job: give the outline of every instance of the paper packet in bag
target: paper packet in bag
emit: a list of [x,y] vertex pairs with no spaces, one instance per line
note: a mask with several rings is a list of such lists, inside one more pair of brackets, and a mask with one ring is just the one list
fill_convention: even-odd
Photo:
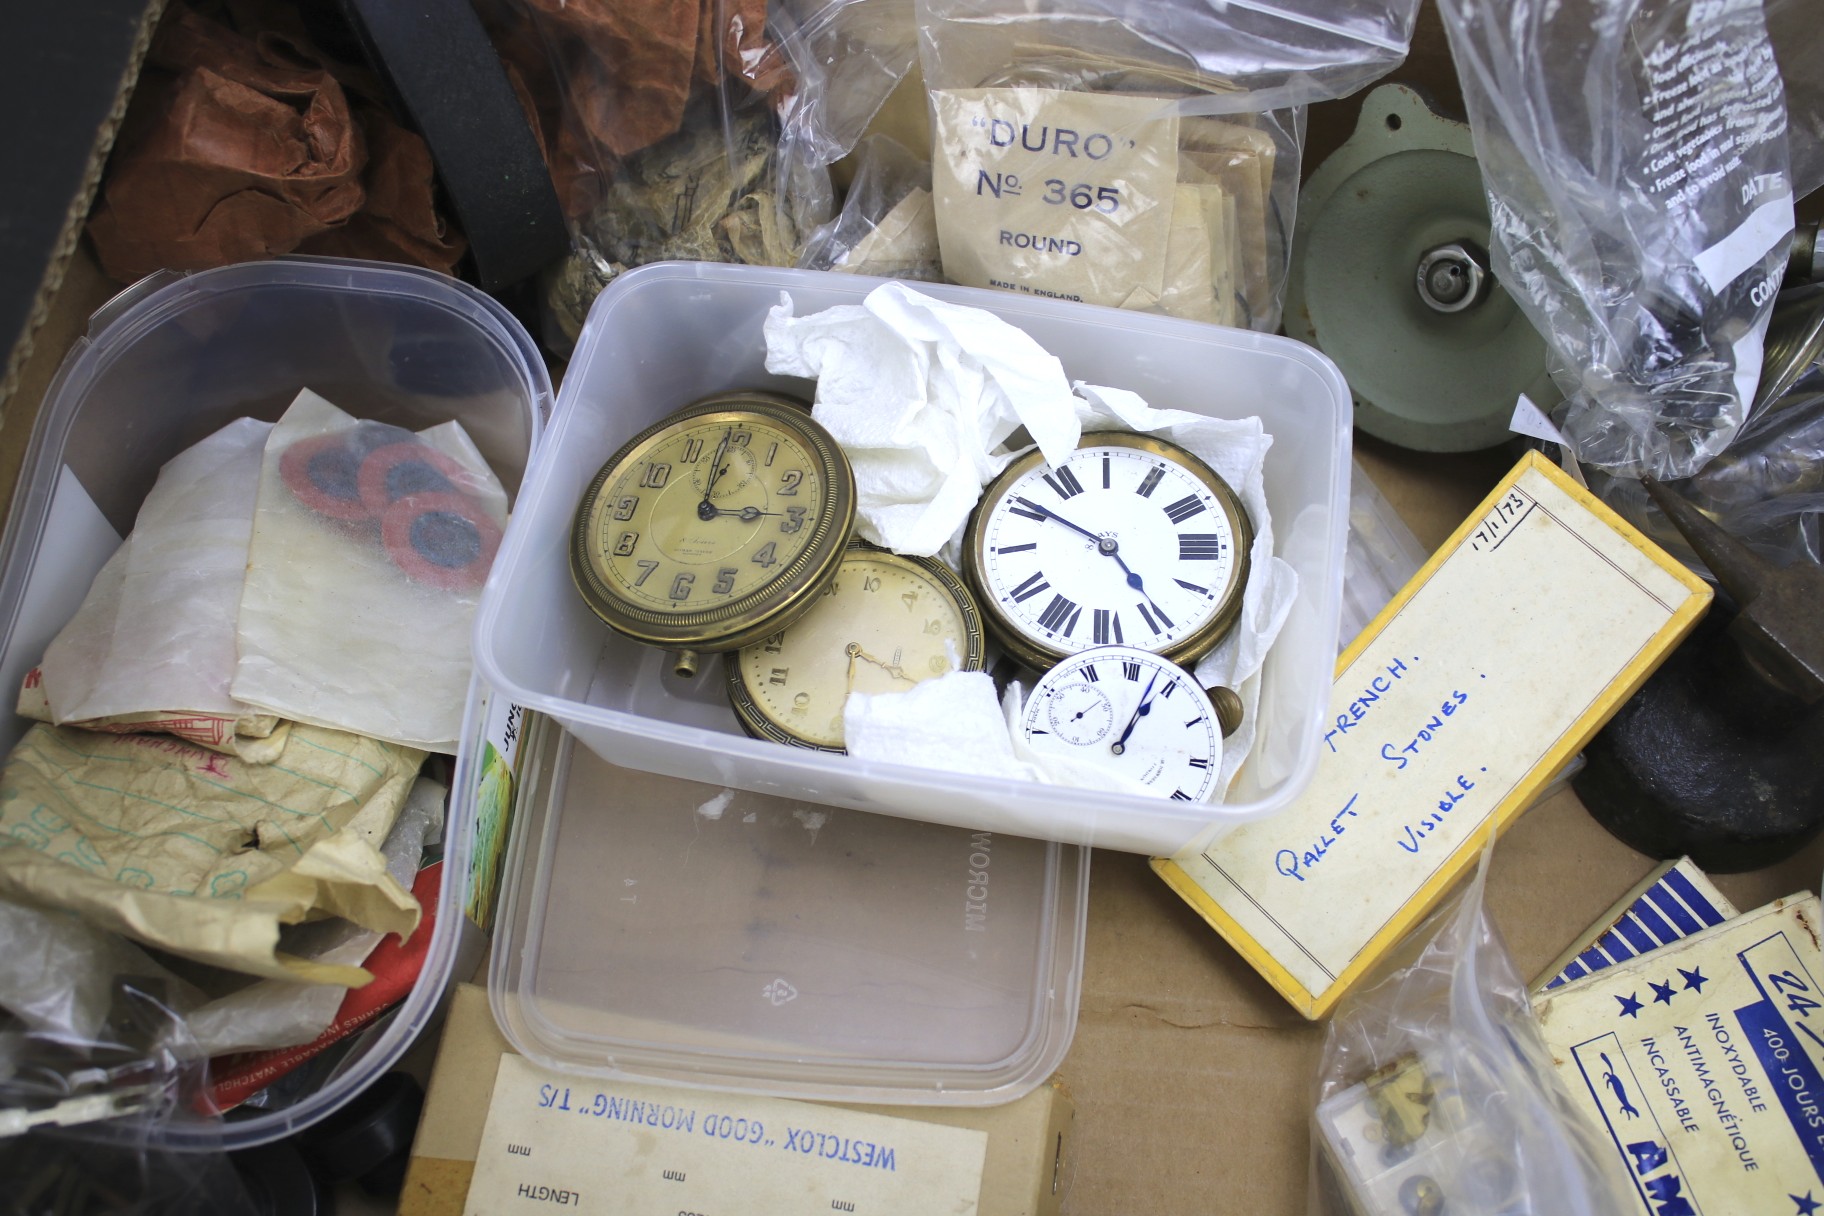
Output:
[[506,515],[506,494],[459,423],[446,423],[419,433],[354,418],[307,389],[294,401],[267,443],[238,614],[234,698],[281,716],[433,751],[454,752],[471,671],[469,635],[479,595],[501,538]]
[[388,870],[376,847],[405,800],[425,753],[357,736],[295,724],[283,753],[272,764],[251,764],[173,739],[149,735],[108,735],[38,724],[28,731],[0,770],[0,894],[40,906],[73,910],[94,925],[194,960],[256,976],[358,987],[371,977],[359,967],[307,962],[278,952],[279,926],[330,913],[376,931],[409,934],[420,919],[418,905]]

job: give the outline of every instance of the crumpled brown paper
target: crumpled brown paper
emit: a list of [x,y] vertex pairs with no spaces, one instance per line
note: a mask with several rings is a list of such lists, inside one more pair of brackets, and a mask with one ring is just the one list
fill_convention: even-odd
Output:
[[429,153],[418,136],[399,128],[375,101],[379,91],[363,80],[353,102],[345,85],[361,73],[331,63],[298,36],[269,30],[246,34],[180,3],[171,6],[154,39],[88,228],[104,271],[125,283],[162,268],[191,270],[290,253],[317,237],[316,250],[411,261],[448,271],[466,248],[434,212]]
[[766,0],[524,0],[521,6],[488,5],[490,34],[517,84],[537,103],[527,108],[540,132],[548,163],[566,214],[576,220],[594,209],[621,172],[618,164],[690,128],[693,85],[715,90],[724,80],[743,85],[767,107],[776,106],[795,86],[795,76],[766,33]]
[[39,906],[72,910],[91,924],[199,962],[268,978],[361,987],[372,977],[360,967],[309,962],[278,952],[279,927],[328,913],[380,932],[410,934],[420,918],[418,902],[392,877],[376,847],[405,801],[425,753],[340,732],[293,724],[284,751],[271,764],[255,765],[161,735],[105,735],[41,724],[28,731],[0,770],[0,895]]

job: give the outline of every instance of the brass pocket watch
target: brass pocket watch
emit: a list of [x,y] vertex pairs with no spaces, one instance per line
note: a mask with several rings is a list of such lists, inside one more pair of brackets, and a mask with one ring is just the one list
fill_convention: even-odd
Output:
[[1190,664],[1213,648],[1239,617],[1253,537],[1252,524],[1233,489],[1200,458],[1176,444],[1145,435],[1112,431],[1086,433],[1068,459],[1051,469],[1036,448],[1012,463],[986,488],[967,529],[962,560],[991,631],[1011,655],[1040,671],[1091,646],[1126,645],[1158,654],[1176,663]]
[[743,648],[725,664],[731,704],[741,725],[752,736],[837,754],[844,750],[843,712],[849,694],[903,692],[921,682],[955,670],[975,671],[982,667],[984,636],[974,600],[962,582],[938,561],[895,554],[859,541],[852,544],[834,580],[809,611],[783,630]]
[[784,396],[737,391],[696,401],[639,433],[603,464],[582,498],[573,525],[570,550],[572,577],[589,606],[609,627],[636,640],[678,652],[676,671],[694,675],[698,653],[735,650],[781,629],[809,609],[836,574],[854,527],[856,496],[852,471],[839,446],[803,405]]

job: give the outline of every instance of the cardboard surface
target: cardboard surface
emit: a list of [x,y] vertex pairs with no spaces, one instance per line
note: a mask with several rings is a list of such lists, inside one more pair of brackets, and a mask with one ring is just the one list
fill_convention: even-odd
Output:
[[[1102,852],[1095,855],[1081,1015],[1076,1040],[1063,1068],[1077,1112],[1063,1175],[1073,1216],[1206,1216],[1211,1212],[1304,1216],[1310,1109],[1325,1027],[1307,1023],[1152,873],[1144,856]],[[1497,848],[1488,887],[1492,911],[1522,975],[1535,974],[1655,865],[1614,840],[1585,814],[1573,794],[1562,794],[1522,816]],[[1516,458],[1511,450],[1437,458],[1357,437],[1356,455],[1428,550],[1443,541]],[[0,434],[0,502],[10,501],[10,487],[44,387],[91,312],[114,291],[80,248],[24,368]],[[450,1144],[464,1133],[438,1111],[470,1115],[478,1139],[493,1073],[492,1054],[461,1052],[424,1117],[411,1179],[441,1193],[466,1182],[473,1165]],[[1716,879],[1737,906],[1752,908],[1818,883],[1824,845],[1816,845],[1774,870]],[[1433,4],[1424,5],[1409,64],[1389,78],[1428,87],[1448,107],[1457,90]],[[1312,108],[1305,163],[1307,173],[1353,129],[1359,97]],[[907,89],[908,136],[916,137],[923,102]],[[401,1212],[441,1211],[414,1205],[409,1186]],[[1824,193],[1809,198],[1800,213],[1816,215]]]

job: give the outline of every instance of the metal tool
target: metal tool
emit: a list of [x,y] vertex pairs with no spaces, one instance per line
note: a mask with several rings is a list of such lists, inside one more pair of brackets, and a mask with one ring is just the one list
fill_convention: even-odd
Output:
[[1708,566],[1735,607],[1733,614],[1720,607],[1620,710],[1586,750],[1587,767],[1572,784],[1592,815],[1622,841],[1657,858],[1689,855],[1705,870],[1730,873],[1777,863],[1812,839],[1824,824],[1824,700],[1824,570],[1804,560],[1781,568],[1751,550],[1675,492],[1646,480],[1644,488]]
[[1496,279],[1489,255],[1490,221],[1482,178],[1468,126],[1435,114],[1417,92],[1391,83],[1367,93],[1354,134],[1312,174],[1300,193],[1283,313],[1286,333],[1320,348],[1343,369],[1353,393],[1357,428],[1379,439],[1421,451],[1460,452],[1499,446],[1510,439],[1509,423],[1521,392],[1547,410],[1561,398],[1546,369],[1545,342]]

